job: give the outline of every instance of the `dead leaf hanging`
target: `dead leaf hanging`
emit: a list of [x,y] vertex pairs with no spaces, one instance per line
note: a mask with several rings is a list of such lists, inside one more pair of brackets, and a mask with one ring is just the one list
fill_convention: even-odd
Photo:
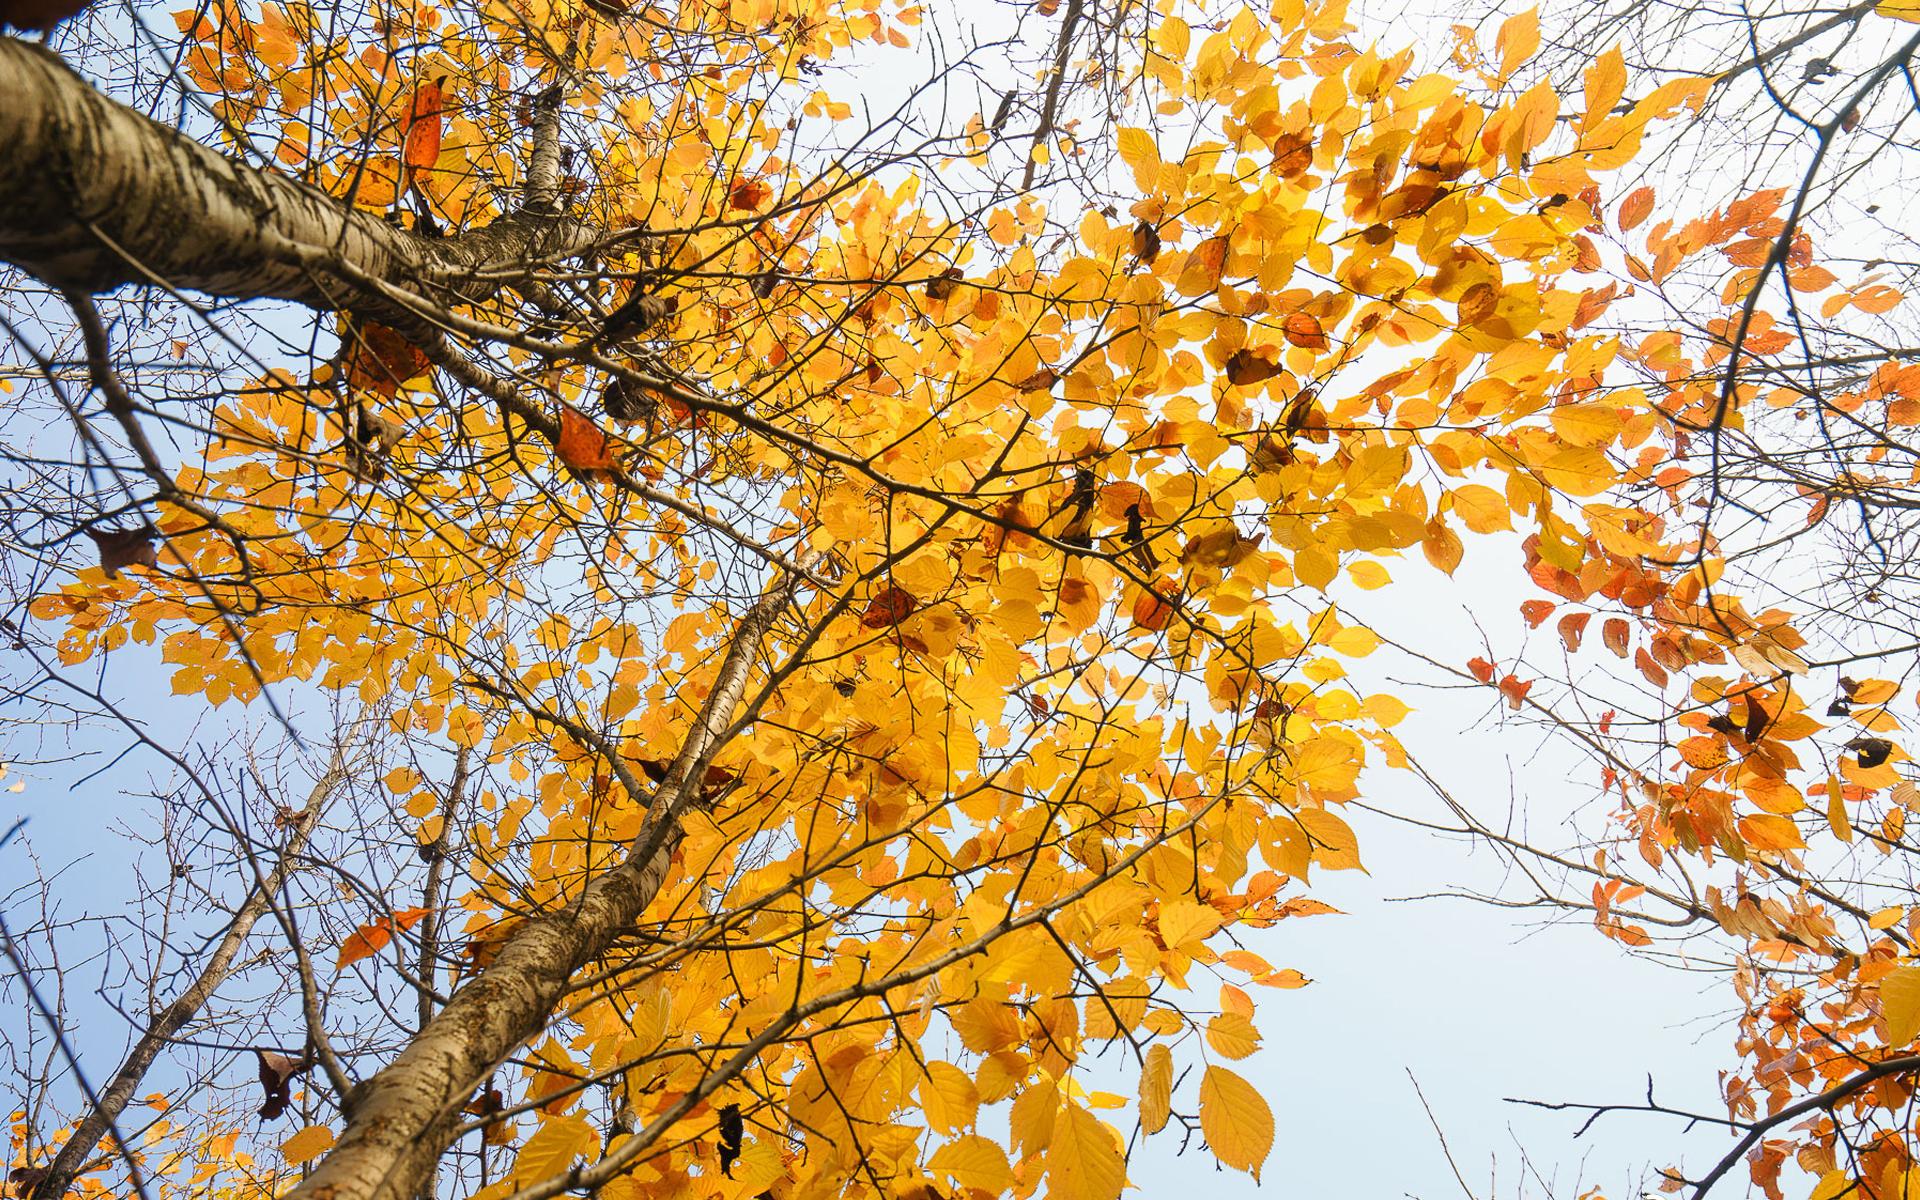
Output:
[[1226,373],[1229,383],[1235,386],[1252,386],[1273,378],[1282,372],[1282,366],[1250,349],[1243,348],[1231,354],[1226,363]]
[[958,267],[949,267],[928,281],[925,286],[925,294],[929,300],[945,302],[953,295],[959,284],[964,278],[964,274]]
[[1043,367],[1021,380],[1015,385],[1018,391],[1025,394],[1049,390],[1058,381],[1059,375],[1050,367]]
[[132,566],[157,567],[157,549],[151,527],[143,526],[129,529],[89,529],[85,531],[95,544],[99,554],[100,564],[110,578],[117,578],[121,568]]
[[311,1058],[303,1057],[298,1059],[276,1052],[256,1048],[258,1075],[263,1091],[263,1103],[257,1114],[264,1120],[274,1120],[281,1116],[291,1102],[291,1081],[313,1066]]

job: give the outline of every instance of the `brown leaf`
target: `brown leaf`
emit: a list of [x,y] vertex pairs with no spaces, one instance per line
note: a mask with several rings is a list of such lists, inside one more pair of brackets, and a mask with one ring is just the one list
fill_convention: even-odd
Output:
[[1889,740],[1877,738],[1857,738],[1847,743],[1845,748],[1855,751],[1858,756],[1858,765],[1863,769],[1871,769],[1886,763],[1895,748]]
[[1280,374],[1283,369],[1281,365],[1247,348],[1242,348],[1230,356],[1226,363],[1226,374],[1229,382],[1235,386],[1252,386],[1263,382]]
[[634,292],[608,315],[598,339],[602,342],[619,342],[643,332],[671,316],[679,309],[680,296],[662,296],[636,288]]
[[505,1106],[503,1095],[498,1088],[490,1087],[463,1106],[463,1112],[469,1115],[485,1118],[494,1116],[503,1110]]
[[143,526],[129,529],[89,529],[85,531],[95,544],[100,558],[100,564],[110,578],[117,578],[120,568],[132,566],[157,567],[157,552],[152,528]]
[[1135,503],[1128,506],[1125,512],[1126,523],[1125,532],[1129,553],[1142,572],[1151,573],[1157,566],[1157,557],[1147,543],[1142,513],[1139,504]]
[[1142,263],[1151,264],[1155,261],[1161,249],[1162,239],[1153,223],[1143,219],[1134,228],[1132,232],[1131,247],[1133,255]]
[[928,299],[934,301],[946,301],[953,295],[959,284],[964,278],[964,272],[958,267],[949,267],[925,283],[925,294]]
[[627,424],[652,420],[657,410],[657,402],[653,394],[640,386],[631,384],[619,377],[609,381],[602,393],[602,407],[610,419]]
[[1059,376],[1051,367],[1043,367],[1015,384],[1017,390],[1022,393],[1032,393],[1051,389],[1058,380]]
[[347,431],[345,446],[349,471],[360,482],[376,482],[384,477],[386,464],[403,431],[399,425],[379,415],[364,403],[355,403],[350,412],[350,427]]
[[744,1123],[738,1104],[727,1104],[718,1110],[719,1159],[723,1176],[731,1178],[731,1168],[741,1151],[744,1133]]
[[314,1065],[308,1057],[296,1059],[280,1053],[256,1048],[258,1075],[263,1091],[263,1102],[258,1114],[263,1120],[274,1120],[282,1115],[291,1101],[291,1081]]
[[587,472],[606,469],[613,465],[610,441],[598,425],[569,405],[562,405],[560,431],[556,446],[560,458],[568,466],[577,471]]

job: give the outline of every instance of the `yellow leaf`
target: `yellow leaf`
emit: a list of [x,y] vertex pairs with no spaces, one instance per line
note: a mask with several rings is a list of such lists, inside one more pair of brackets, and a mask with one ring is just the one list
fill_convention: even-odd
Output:
[[1268,1103],[1248,1081],[1226,1068],[1216,1065],[1207,1067],[1200,1087],[1201,1125],[1208,1145],[1222,1164],[1231,1168],[1246,1171],[1258,1181],[1260,1168],[1271,1149],[1274,1138],[1274,1122]]
[[1540,44],[1540,29],[1537,9],[1530,9],[1503,22],[1496,37],[1496,44],[1501,56],[1500,75],[1502,79],[1511,76],[1516,69],[1536,52]]
[[1161,938],[1171,950],[1200,942],[1217,930],[1221,922],[1220,914],[1210,906],[1185,898],[1162,905],[1159,916]]
[[944,1132],[953,1132],[973,1124],[980,1099],[974,1082],[966,1073],[950,1063],[936,1060],[927,1064],[927,1073],[919,1088],[922,1109],[931,1127]]
[[576,1115],[547,1118],[521,1148],[515,1162],[514,1177],[523,1185],[547,1180],[568,1170],[578,1155],[597,1142],[597,1133],[584,1117]]
[[1839,779],[1830,775],[1827,786],[1828,799],[1826,813],[1829,828],[1835,837],[1844,843],[1851,843],[1853,836],[1853,830],[1844,803],[1843,789]]
[[1920,967],[1908,966],[1897,969],[1881,980],[1880,987],[1882,1010],[1888,1023],[1890,1048],[1902,1048],[1920,1034]]
[[1154,1133],[1165,1127],[1170,1115],[1170,1107],[1172,1076],[1172,1060],[1170,1050],[1163,1044],[1155,1044],[1148,1049],[1139,1084],[1141,1123],[1146,1132]]
[[1902,906],[1891,906],[1877,911],[1871,915],[1868,923],[1870,928],[1877,930],[1884,930],[1898,924],[1904,919],[1906,911]]
[[1063,1111],[1047,1156],[1050,1200],[1118,1200],[1125,1183],[1125,1166],[1121,1143],[1116,1133],[1089,1110],[1070,1102]]
[[1258,1050],[1260,1036],[1249,1017],[1235,1012],[1222,1012],[1209,1021],[1206,1034],[1208,1043],[1216,1052],[1229,1059],[1244,1059]]
[[1467,484],[1456,489],[1450,494],[1453,508],[1472,531],[1482,533],[1503,531],[1511,528],[1510,509],[1505,499],[1492,488],[1477,484]]
[[1120,156],[1134,171],[1136,182],[1143,191],[1150,190],[1159,176],[1160,161],[1156,142],[1152,134],[1145,130],[1133,127],[1123,127],[1118,131],[1117,138]]
[[1375,694],[1366,698],[1362,707],[1364,713],[1382,727],[1390,727],[1397,724],[1406,717],[1411,710],[1408,705],[1396,697],[1386,694]]
[[963,1188],[997,1194],[1012,1186],[1014,1176],[1004,1151],[997,1143],[978,1135],[966,1135],[942,1146],[928,1159],[926,1165],[931,1170],[945,1173]]
[[1584,75],[1584,93],[1586,109],[1580,128],[1583,133],[1610,114],[1623,95],[1626,83],[1626,72],[1622,53],[1617,46],[1602,53]]
[[325,1152],[334,1144],[335,1135],[329,1127],[321,1125],[310,1125],[298,1131],[281,1144],[282,1155],[289,1164],[299,1164],[310,1160]]

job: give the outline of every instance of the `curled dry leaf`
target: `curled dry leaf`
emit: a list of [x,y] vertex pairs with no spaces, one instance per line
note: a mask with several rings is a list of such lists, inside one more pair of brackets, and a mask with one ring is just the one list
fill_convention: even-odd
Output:
[[86,533],[94,543],[99,554],[100,564],[110,578],[117,577],[120,569],[131,566],[157,567],[157,551],[153,530],[148,526],[126,529],[87,529]]
[[278,1052],[256,1048],[258,1077],[263,1091],[263,1102],[257,1114],[264,1120],[273,1120],[282,1116],[291,1101],[291,1081],[314,1065],[311,1058],[304,1057],[297,1059]]
[[610,419],[627,424],[650,421],[657,412],[657,401],[652,393],[640,386],[631,384],[621,378],[614,378],[608,382],[602,393],[602,408]]
[[1157,229],[1152,222],[1143,219],[1134,226],[1131,237],[1131,249],[1134,257],[1143,263],[1151,265],[1156,259],[1162,246],[1162,240]]
[[349,426],[344,447],[349,471],[359,482],[377,482],[384,478],[386,465],[402,433],[401,426],[381,416],[364,403],[355,403],[349,411]]
[[934,301],[946,301],[954,294],[960,282],[964,280],[964,273],[959,267],[949,267],[927,281],[925,288],[925,294],[928,299]]
[[719,1160],[723,1176],[730,1179],[732,1166],[739,1156],[744,1139],[744,1122],[738,1104],[729,1104],[720,1108],[718,1114]]
[[1043,367],[1021,380],[1015,385],[1018,391],[1024,394],[1050,390],[1058,380],[1059,376],[1051,367]]
[[1283,371],[1282,365],[1265,357],[1251,349],[1243,348],[1231,354],[1225,365],[1227,379],[1233,386],[1253,386],[1275,377]]

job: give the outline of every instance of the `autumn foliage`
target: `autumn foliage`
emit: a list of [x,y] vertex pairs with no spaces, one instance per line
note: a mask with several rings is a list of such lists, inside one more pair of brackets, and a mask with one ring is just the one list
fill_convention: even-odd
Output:
[[[1243,1068],[1305,978],[1241,936],[1329,912],[1311,881],[1364,860],[1348,809],[1376,772],[1404,767],[1409,699],[1356,682],[1360,659],[1409,649],[1503,709],[1574,733],[1618,802],[1615,836],[1573,898],[1611,938],[1644,945],[1649,896],[1717,925],[1744,956],[1736,1116],[1752,1122],[1902,1053],[1920,1031],[1914,909],[1855,912],[1815,892],[1747,893],[1746,879],[1795,879],[1812,839],[1899,845],[1908,804],[1892,678],[1847,681],[1837,712],[1807,696],[1807,642],[1787,607],[1750,608],[1724,585],[1723,545],[1699,519],[1706,440],[1805,399],[1752,382],[1744,365],[1787,350],[1787,333],[1744,301],[1770,269],[1834,323],[1893,308],[1891,286],[1841,283],[1769,192],[1684,220],[1617,176],[1661,126],[1704,103],[1708,80],[1636,81],[1609,49],[1567,94],[1527,72],[1540,36],[1530,13],[1440,63],[1354,41],[1341,2],[1127,13],[1129,60],[1082,62],[1025,131],[977,116],[923,144],[905,121],[864,132],[827,61],[861,72],[913,46],[921,9],[888,3],[387,5],[336,33],[323,10],[292,1],[179,13],[181,66],[231,142],[273,147],[280,167],[423,238],[454,239],[532,214],[596,229],[594,250],[497,279],[375,288],[294,366],[244,370],[206,397],[206,443],[172,463],[147,525],[95,529],[99,556],[31,600],[64,669],[149,649],[181,704],[250,706],[309,692],[347,698],[390,731],[381,821],[418,860],[288,922],[342,1029],[343,1075],[374,1076],[449,997],[515,965],[513,948],[624,864],[659,861],[640,922],[590,950],[565,998],[447,1109],[443,1175],[480,1200],[593,1188],[603,1197],[1120,1196],[1136,1159],[1199,1145],[1230,1170],[1274,1173],[1274,1115]],[[308,1173],[358,1152],[355,1112],[326,1097],[315,1006],[290,990],[280,1048],[231,1065],[261,1075],[271,1117],[183,1095],[172,1132],[133,1154],[166,1195],[309,1196]],[[1354,597],[1429,586],[1472,565],[1526,590],[1513,622],[1653,696],[1656,748],[1568,716],[1538,661],[1499,660],[1355,618]],[[1832,1115],[1754,1143],[1763,1183],[1793,1154],[1830,1197],[1908,1177],[1904,1131],[1842,1163]],[[1609,321],[1692,271],[1717,279],[1721,311],[1698,330],[1637,332]],[[1892,426],[1920,425],[1920,370],[1887,364],[1835,406]],[[1895,1112],[1908,1086],[1891,1072],[1843,1103]],[[125,1160],[100,1154],[79,1191],[120,1195]],[[1714,881],[1683,897],[1656,879],[1677,855]],[[61,1135],[18,1135],[15,1165],[37,1170]],[[1088,1069],[1110,1047],[1128,1064],[1121,1092]],[[1842,949],[1841,915],[1864,916],[1871,940]],[[1791,989],[1756,964],[1795,964]]]

